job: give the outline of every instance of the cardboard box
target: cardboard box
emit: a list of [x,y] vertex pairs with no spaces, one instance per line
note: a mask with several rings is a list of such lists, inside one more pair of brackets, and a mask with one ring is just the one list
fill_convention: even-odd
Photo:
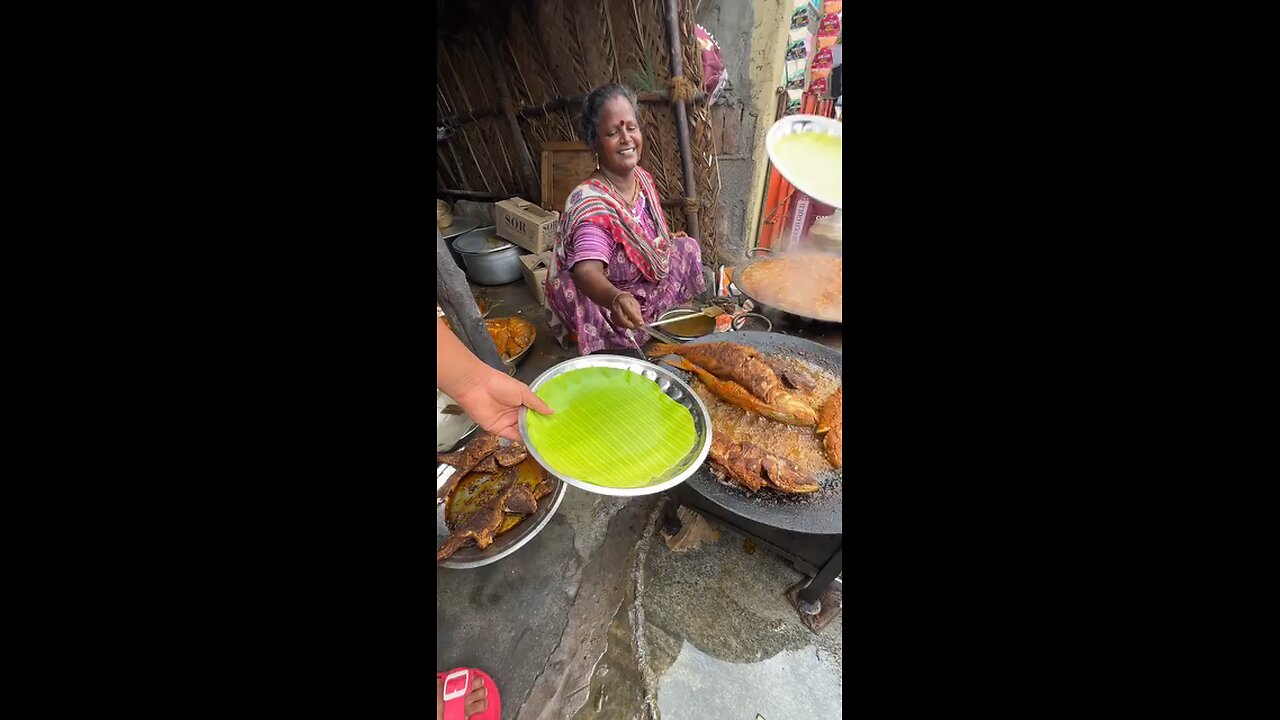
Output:
[[552,249],[559,222],[559,212],[545,210],[520,198],[516,197],[496,203],[495,214],[495,223],[497,232],[500,237],[511,241],[533,253],[540,253]]
[[552,261],[553,249],[544,252],[530,255],[523,255],[519,258],[523,265],[523,272],[526,283],[532,290],[540,305],[546,306],[546,300],[545,287],[550,265]]

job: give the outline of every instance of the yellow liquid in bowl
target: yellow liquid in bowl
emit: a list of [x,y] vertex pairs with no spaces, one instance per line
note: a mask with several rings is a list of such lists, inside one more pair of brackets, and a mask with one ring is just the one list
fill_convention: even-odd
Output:
[[779,139],[775,147],[776,162],[787,177],[800,191],[817,199],[842,200],[842,137],[816,132],[792,133]]

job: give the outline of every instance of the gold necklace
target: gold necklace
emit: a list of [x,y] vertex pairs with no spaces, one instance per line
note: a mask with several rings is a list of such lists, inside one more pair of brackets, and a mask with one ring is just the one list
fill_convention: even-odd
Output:
[[[628,208],[629,210],[634,207],[638,194],[638,181],[634,181],[633,192],[628,204]],[[621,198],[622,194],[607,175],[601,170],[601,174],[614,192]],[[634,170],[633,172],[633,179],[634,177]]]

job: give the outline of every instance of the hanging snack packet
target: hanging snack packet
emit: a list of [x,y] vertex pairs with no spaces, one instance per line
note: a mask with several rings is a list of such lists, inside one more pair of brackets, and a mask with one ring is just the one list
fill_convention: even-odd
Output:
[[785,86],[787,90],[803,90],[805,81],[805,68],[803,62],[787,63],[786,83]]
[[817,51],[811,65],[811,76],[814,80],[819,77],[826,77],[830,75],[833,65],[833,57],[831,48],[824,48]]
[[825,48],[836,44],[841,35],[840,16],[836,14],[831,14],[824,17],[819,24],[817,35],[817,48]]
[[795,31],[808,28],[816,18],[812,7],[806,4],[795,9],[791,18],[791,30]]
[[794,61],[803,60],[808,57],[808,49],[806,40],[802,38],[791,41],[788,45],[785,58],[786,61]]

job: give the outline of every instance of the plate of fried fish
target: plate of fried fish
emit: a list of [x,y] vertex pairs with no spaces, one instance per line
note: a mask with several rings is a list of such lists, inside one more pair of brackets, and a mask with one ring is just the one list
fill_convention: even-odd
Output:
[[441,567],[460,569],[481,567],[511,555],[531,540],[551,519],[563,498],[567,486],[548,473],[529,455],[523,443],[513,443],[483,431],[474,437],[459,451],[437,455],[437,564]]

